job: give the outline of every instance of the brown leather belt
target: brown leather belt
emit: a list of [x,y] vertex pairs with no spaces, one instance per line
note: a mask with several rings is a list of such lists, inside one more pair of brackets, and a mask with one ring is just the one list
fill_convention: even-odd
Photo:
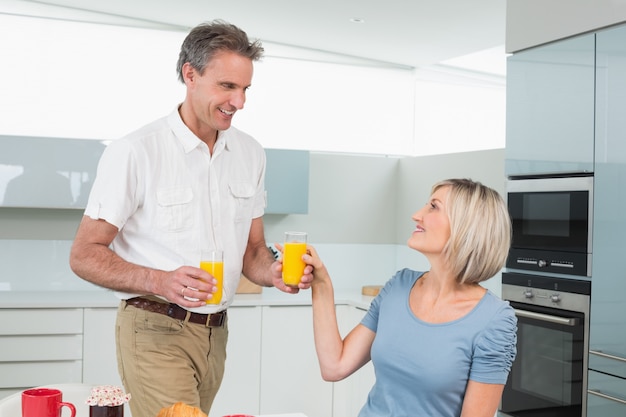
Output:
[[208,314],[202,314],[190,312],[174,303],[164,303],[155,301],[141,297],[137,297],[126,300],[127,304],[140,309],[166,315],[172,318],[183,321],[189,316],[188,321],[192,323],[201,324],[207,327],[222,327],[226,316],[226,311]]

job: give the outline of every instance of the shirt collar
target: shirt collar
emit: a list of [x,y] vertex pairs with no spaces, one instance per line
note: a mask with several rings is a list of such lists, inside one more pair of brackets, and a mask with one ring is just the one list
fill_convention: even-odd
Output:
[[[202,143],[203,143],[184,123],[179,112],[180,103],[170,114],[167,118],[168,123],[174,134],[180,141],[186,153],[188,153],[194,149]],[[215,151],[222,148],[228,150],[231,137],[229,130],[223,131],[219,131]]]

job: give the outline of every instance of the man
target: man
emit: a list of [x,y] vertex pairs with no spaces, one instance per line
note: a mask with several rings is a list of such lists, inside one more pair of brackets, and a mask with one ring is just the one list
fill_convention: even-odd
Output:
[[[241,272],[258,285],[275,287],[287,293],[309,288],[312,277],[308,268],[298,289],[287,287],[282,282],[280,265],[266,246],[263,227],[265,156],[263,149],[253,138],[231,126],[233,115],[243,107],[253,74],[253,62],[261,58],[263,49],[258,41],[250,42],[244,31],[222,21],[213,21],[193,28],[183,42],[177,66],[179,79],[186,85],[186,99],[174,112],[110,144],[103,154],[86,209],[71,251],[70,264],[76,274],[92,283],[115,290],[121,301],[118,311],[116,327],[118,366],[126,391],[132,394],[130,405],[133,417],[154,417],[161,408],[180,401],[198,407],[208,413],[223,377],[227,336],[226,308],[232,303]],[[224,252],[224,297],[219,305],[206,305],[216,290],[214,277],[198,268],[201,250],[212,250]]]

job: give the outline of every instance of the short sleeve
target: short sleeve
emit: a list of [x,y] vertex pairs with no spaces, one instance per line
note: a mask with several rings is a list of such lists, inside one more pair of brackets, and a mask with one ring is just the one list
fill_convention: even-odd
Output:
[[514,311],[508,303],[503,303],[503,307],[497,311],[493,318],[477,340],[474,351],[470,373],[470,379],[479,382],[497,384],[505,384],[513,362],[516,355],[517,333],[517,321]]
[[374,332],[377,332],[379,314],[381,301],[385,294],[389,291],[390,281],[388,281],[383,287],[372,301],[368,310],[365,315],[361,321],[361,324]]
[[127,218],[138,207],[135,198],[137,191],[137,163],[129,142],[123,139],[118,139],[109,145],[104,151],[99,162],[97,173],[84,214],[94,219],[103,219],[120,229],[124,226]]
[[402,302],[406,299],[408,292],[418,278],[422,276],[424,272],[411,270],[406,267],[396,273],[392,278],[387,281],[377,296],[373,299],[367,312],[363,319],[361,320],[361,324],[374,332],[377,332],[380,311],[382,303],[385,299],[389,299],[393,302]]

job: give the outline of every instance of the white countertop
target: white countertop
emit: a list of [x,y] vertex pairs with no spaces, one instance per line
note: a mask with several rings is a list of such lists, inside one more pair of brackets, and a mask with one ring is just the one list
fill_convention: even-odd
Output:
[[[94,290],[92,291],[43,291],[39,292],[21,291],[0,291],[0,308],[114,308],[118,306],[119,300],[111,291],[103,290]],[[298,294],[286,294],[272,288],[264,288],[261,294],[236,294],[232,307],[244,306],[311,305],[311,297],[309,289]],[[362,296],[360,288],[348,291],[340,291],[335,294],[335,302],[339,305],[344,304],[366,309],[368,308],[373,297],[369,296]]]

